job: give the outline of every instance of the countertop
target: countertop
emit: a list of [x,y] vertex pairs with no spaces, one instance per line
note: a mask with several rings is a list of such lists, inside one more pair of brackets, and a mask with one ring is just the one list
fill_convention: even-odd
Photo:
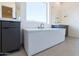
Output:
[[16,22],[20,22],[20,20],[19,20],[15,19],[17,20],[11,19],[7,20],[6,18],[6,20],[0,19],[0,21],[5,21]]

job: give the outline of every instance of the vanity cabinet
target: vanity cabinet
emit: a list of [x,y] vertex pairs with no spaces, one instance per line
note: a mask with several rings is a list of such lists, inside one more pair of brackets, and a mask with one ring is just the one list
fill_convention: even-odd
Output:
[[20,22],[16,21],[1,21],[1,30],[0,31],[1,31],[0,35],[1,33],[0,38],[1,36],[1,42],[0,40],[1,44],[0,42],[1,46],[1,52],[5,52],[3,53],[13,51],[19,49],[20,47]]
[[66,30],[65,33],[66,38],[68,35],[68,25],[53,25],[50,27],[55,28],[64,28]]
[[1,21],[0,23],[0,53],[1,51]]

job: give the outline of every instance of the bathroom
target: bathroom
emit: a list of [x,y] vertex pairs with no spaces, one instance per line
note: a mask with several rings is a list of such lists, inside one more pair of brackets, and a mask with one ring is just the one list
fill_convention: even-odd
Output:
[[[32,56],[33,55],[33,56],[37,56],[40,55],[40,56],[57,56],[58,55],[59,56],[59,55],[65,55],[66,56],[66,55],[79,55],[79,53],[77,53],[78,50],[77,49],[78,48],[78,43],[79,41],[78,40],[79,39],[79,27],[78,24],[79,24],[79,20],[78,19],[79,18],[79,6],[78,5],[79,5],[79,2],[0,2],[0,9],[1,11],[0,11],[0,19],[1,21],[12,21],[12,22],[16,22],[17,21],[17,22],[20,22],[20,27],[16,27],[19,28],[20,31],[19,31],[20,33],[19,34],[21,35],[19,37],[21,38],[19,40],[20,43],[19,43],[21,46],[20,46],[20,50],[16,51],[16,53],[14,52],[6,55],[11,55],[12,56],[12,55],[17,55],[17,56]],[[11,8],[9,8],[10,9],[12,8],[12,10],[13,11],[12,14],[8,16],[6,16],[5,15],[3,16],[3,13],[2,12],[4,11],[1,9],[1,6],[8,6],[8,7],[11,7]],[[73,54],[71,54],[72,52],[71,50],[73,49]],[[74,49],[72,48],[77,47],[77,48]],[[68,53],[64,52],[64,51],[67,51]],[[72,47],[68,49],[68,47]],[[60,52],[63,49],[63,51],[62,52]],[[7,12],[10,12],[10,11],[7,11]],[[77,50],[76,52],[74,51]],[[52,41],[53,43],[51,43]],[[67,48],[66,50],[65,48]],[[76,54],[74,54],[75,52]],[[13,15],[11,16],[11,15]],[[75,39],[77,39],[75,40]],[[72,43],[72,42],[74,42]],[[72,45],[74,45],[72,46]],[[60,47],[62,47],[60,48]],[[51,52],[51,51],[53,51]],[[2,42],[1,42],[2,43]],[[3,44],[4,45],[4,44]],[[68,44],[69,44],[69,45]],[[50,51],[50,52],[49,51]],[[57,52],[56,51],[57,51]],[[69,52],[68,52],[69,51]]]

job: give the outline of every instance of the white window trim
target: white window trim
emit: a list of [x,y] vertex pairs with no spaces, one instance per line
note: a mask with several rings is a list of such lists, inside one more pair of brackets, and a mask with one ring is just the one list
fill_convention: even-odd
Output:
[[[50,12],[49,7],[49,2],[42,2],[46,4],[46,23],[49,24],[50,23],[49,14],[49,10]],[[26,3],[26,5],[27,5],[27,4]]]

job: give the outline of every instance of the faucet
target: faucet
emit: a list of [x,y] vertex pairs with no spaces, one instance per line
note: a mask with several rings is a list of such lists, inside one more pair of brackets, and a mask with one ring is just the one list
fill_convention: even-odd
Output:
[[44,28],[44,24],[42,22],[39,27],[38,25],[38,28]]

